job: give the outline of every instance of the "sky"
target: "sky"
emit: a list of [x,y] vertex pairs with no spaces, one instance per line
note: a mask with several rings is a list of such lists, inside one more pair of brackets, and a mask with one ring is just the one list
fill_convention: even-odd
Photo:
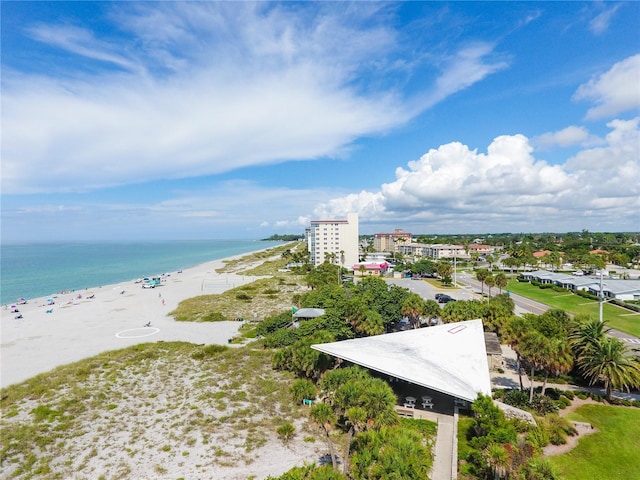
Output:
[[345,218],[348,212],[358,212],[361,235],[403,229],[416,235],[588,231],[640,231],[640,3],[636,2],[134,2],[3,2],[1,6],[1,242],[265,238],[276,233],[302,233],[311,220]]

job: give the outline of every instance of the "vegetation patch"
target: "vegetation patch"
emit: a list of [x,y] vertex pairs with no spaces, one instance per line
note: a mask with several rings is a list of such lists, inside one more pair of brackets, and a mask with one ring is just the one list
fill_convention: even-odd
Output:
[[[230,466],[252,462],[250,452],[265,445],[269,439],[277,440],[277,429],[286,422],[305,425],[307,410],[291,401],[285,402],[294,379],[290,373],[272,371],[271,352],[262,350],[232,349],[225,346],[201,346],[180,342],[164,342],[141,345],[105,353],[76,363],[60,367],[25,382],[2,389],[0,406],[4,415],[0,418],[2,478],[73,478],[81,471],[83,477],[128,478],[144,477],[129,460],[134,457],[142,465],[152,450],[157,472],[179,470],[176,459],[188,455],[191,462],[206,465],[221,461]],[[215,449],[196,449],[196,445],[225,445],[218,456]],[[99,438],[100,450],[94,447]]]
[[621,480],[636,480],[640,471],[640,458],[638,454],[640,434],[640,411],[636,409],[598,405],[583,405],[568,416],[571,420],[589,423],[598,429],[596,433],[581,438],[577,447],[566,454],[551,458],[551,462],[558,470],[565,480],[574,480],[615,478]]

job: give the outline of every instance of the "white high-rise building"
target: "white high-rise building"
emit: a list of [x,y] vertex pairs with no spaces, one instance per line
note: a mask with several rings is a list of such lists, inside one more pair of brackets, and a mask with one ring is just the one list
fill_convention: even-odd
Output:
[[311,262],[314,266],[318,266],[328,259],[330,263],[340,265],[346,268],[350,268],[359,261],[359,238],[358,213],[349,213],[346,220],[312,220],[308,229],[307,244]]

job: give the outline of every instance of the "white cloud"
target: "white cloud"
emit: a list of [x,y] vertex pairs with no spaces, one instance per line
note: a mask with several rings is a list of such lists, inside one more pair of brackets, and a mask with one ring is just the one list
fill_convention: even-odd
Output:
[[607,125],[612,129],[606,139],[606,146],[582,150],[563,165],[550,165],[532,156],[532,148],[524,135],[499,136],[489,145],[486,155],[455,141],[431,150],[416,161],[409,162],[407,168],[397,167],[395,181],[381,185],[380,192],[363,191],[358,194],[335,198],[316,207],[316,211],[331,217],[343,217],[347,211],[360,212],[361,221],[375,224],[416,225],[423,231],[447,232],[454,231],[517,231],[540,231],[544,228],[555,228],[563,232],[580,226],[584,215],[588,214],[602,228],[609,224],[624,225],[631,230],[637,230],[640,204],[639,169],[640,147],[639,117],[630,121],[614,120]]
[[588,110],[586,117],[590,119],[596,119],[610,117],[627,111],[640,109],[640,62],[640,53],[617,63],[608,71],[593,78],[588,82],[580,86],[574,95],[574,100],[585,100],[592,101],[596,105]]
[[613,16],[619,8],[621,4],[617,4],[612,7],[604,10],[590,21],[589,28],[594,34],[599,35],[603,33],[608,29]]
[[[354,139],[387,131],[403,124],[429,105],[398,95],[388,74],[398,58],[397,32],[383,21],[379,6],[360,5],[356,8],[318,4],[300,10],[286,5],[212,2],[162,3],[145,4],[114,4],[112,18],[118,22],[117,28],[132,35],[127,43],[121,38],[97,38],[97,34],[77,26],[36,25],[28,30],[34,38],[74,55],[74,61],[58,65],[54,72],[67,68],[61,76],[33,75],[5,68],[3,75],[3,193],[11,194],[89,191],[112,186],[215,174],[243,167],[293,160],[306,160],[341,155]],[[465,49],[446,62],[435,92],[429,95],[431,104],[486,77],[504,65],[484,62],[492,47],[483,45]],[[362,78],[373,79],[365,85]]]
[[112,64],[127,70],[136,71],[140,68],[140,63],[134,59],[130,59],[125,56],[118,53],[115,48],[106,42],[100,41],[94,37],[93,32],[83,28],[67,25],[63,26],[37,25],[27,29],[28,33],[35,39],[48,44],[81,56],[91,59]]
[[334,190],[308,189],[268,188],[250,181],[229,181],[215,183],[195,189],[173,191],[160,200],[135,203],[113,199],[97,200],[85,196],[65,196],[63,203],[35,203],[30,206],[14,205],[16,197],[9,198],[2,209],[3,241],[34,241],[33,230],[37,231],[35,239],[45,238],[51,241],[69,239],[69,233],[73,232],[75,240],[125,239],[130,240],[156,238],[262,238],[273,233],[302,233],[310,221],[310,217],[300,216],[300,212],[311,212],[317,201],[327,200],[342,193]]
[[556,132],[547,132],[539,136],[533,138],[531,142],[536,148],[545,149],[552,148],[557,146],[562,147],[566,147],[576,145],[581,145],[583,146],[597,144],[601,141],[597,136],[589,134],[589,132],[585,127],[572,125]]
[[428,108],[457,92],[465,89],[492,74],[509,66],[506,61],[487,61],[486,57],[492,55],[494,46],[487,43],[478,43],[466,47],[457,52],[453,57],[444,61],[444,69],[436,81],[435,88],[426,94],[424,99],[418,103],[421,108]]

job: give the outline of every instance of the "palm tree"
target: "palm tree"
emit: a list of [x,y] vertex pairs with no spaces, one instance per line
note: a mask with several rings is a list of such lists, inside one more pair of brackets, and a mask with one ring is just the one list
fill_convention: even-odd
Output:
[[483,296],[484,292],[484,283],[486,279],[490,274],[490,272],[486,269],[479,269],[476,273],[476,279],[481,282],[481,293]]
[[345,475],[349,475],[350,465],[350,450],[353,437],[367,428],[367,413],[364,408],[355,406],[348,409],[345,414],[345,423],[349,428],[347,435],[345,446],[345,451],[343,467],[343,471]]
[[429,299],[424,302],[424,314],[429,316],[429,319],[436,318],[440,318],[442,311],[438,303],[434,299]]
[[514,315],[507,325],[506,332],[506,340],[516,354],[516,366],[518,371],[520,387],[520,391],[524,389],[522,379],[521,360],[522,362],[520,351],[522,342],[529,330],[528,322],[522,317]]
[[556,376],[568,373],[573,367],[573,352],[569,342],[566,338],[555,337],[548,339],[546,347],[547,358],[543,360],[543,365],[545,372],[545,378],[541,392],[544,395],[549,374]]
[[337,464],[335,451],[333,443],[330,437],[330,433],[337,419],[337,418],[330,405],[323,403],[317,403],[310,409],[310,415],[315,424],[319,426],[325,435],[330,453],[332,461],[333,468],[336,468]]
[[410,293],[407,297],[403,302],[401,311],[402,315],[407,317],[412,326],[416,329],[420,327],[420,317],[424,314],[425,310],[425,303],[423,299],[419,295],[415,293]]
[[491,298],[491,290],[496,284],[495,278],[491,275],[488,275],[486,279],[485,278],[485,283],[488,287],[489,293],[489,301]]
[[507,468],[509,464],[509,454],[504,446],[496,443],[491,443],[486,447],[482,453],[485,460],[491,469],[494,477],[494,479],[499,479],[504,477]]
[[543,370],[547,356],[547,351],[548,339],[539,332],[535,330],[531,330],[523,337],[521,345],[521,354],[528,364],[531,370],[530,387],[529,404],[533,401],[535,370]]
[[500,273],[495,276],[495,285],[499,287],[500,291],[500,293],[502,293],[502,289],[507,286],[508,282],[508,280],[505,274],[504,273]]
[[570,334],[569,339],[574,349],[578,361],[590,350],[597,347],[606,337],[606,335],[610,330],[607,325],[607,321],[600,322],[598,319],[588,318],[586,320],[578,321],[576,326]]
[[364,264],[360,264],[358,268],[358,270],[360,274],[361,277],[365,277],[364,276],[366,272],[366,266]]
[[589,381],[591,385],[599,381],[604,382],[607,400],[611,401],[613,389],[624,389],[628,390],[632,387],[640,386],[640,357],[629,351],[623,342],[613,337],[607,337],[599,342],[597,346],[587,349],[579,360],[579,368]]

